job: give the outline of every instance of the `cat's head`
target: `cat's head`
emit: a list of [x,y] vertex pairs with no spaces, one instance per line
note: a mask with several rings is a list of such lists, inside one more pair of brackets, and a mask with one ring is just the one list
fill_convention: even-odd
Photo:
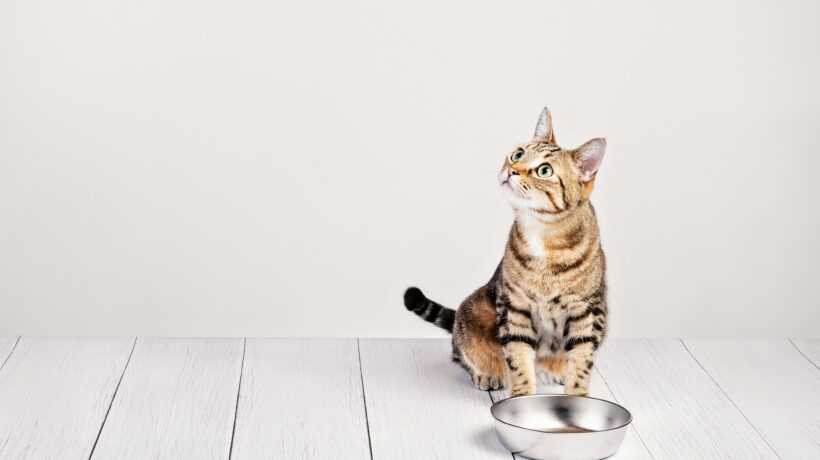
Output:
[[529,212],[546,221],[554,220],[570,212],[588,199],[597,172],[603,158],[606,145],[605,138],[595,138],[574,149],[563,149],[557,145],[552,126],[552,119],[549,111],[545,106],[537,123],[533,140],[529,143],[521,146],[512,151],[505,160],[499,175],[499,180],[503,190],[517,211]]

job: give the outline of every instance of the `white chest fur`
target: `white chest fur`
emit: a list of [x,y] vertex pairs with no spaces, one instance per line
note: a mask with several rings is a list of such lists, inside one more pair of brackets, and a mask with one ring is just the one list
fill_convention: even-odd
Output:
[[528,249],[529,254],[534,257],[544,257],[547,255],[543,238],[546,228],[544,223],[538,221],[531,218],[524,217],[520,217],[517,222],[521,231],[521,235]]

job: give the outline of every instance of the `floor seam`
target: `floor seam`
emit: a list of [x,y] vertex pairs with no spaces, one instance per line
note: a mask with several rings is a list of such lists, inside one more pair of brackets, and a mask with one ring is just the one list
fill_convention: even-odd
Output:
[[[633,431],[638,438],[641,443],[644,447],[646,451],[653,460],[656,458],[645,442],[641,436],[637,428],[633,422],[631,425]],[[600,369],[596,365],[595,370],[597,374],[601,379],[606,387],[609,391],[616,403],[620,404],[620,402],[615,395]]]
[[371,460],[374,460],[372,446],[371,434],[369,426],[369,420],[367,407],[365,387],[364,383],[363,374],[363,370],[361,358],[360,338],[356,339],[357,346],[357,350],[359,365],[360,378],[362,390],[363,403],[364,407],[368,440],[369,451]]
[[242,379],[244,371],[244,364],[246,349],[247,338],[245,337],[243,340],[243,348],[241,361],[240,368],[240,372],[237,390],[237,395],[236,399],[234,416],[233,420],[230,444],[229,447],[229,451],[228,460],[232,459],[232,454],[233,450],[237,419],[238,419],[238,410],[240,397],[241,393],[242,383]]
[[93,457],[95,450],[108,417],[121,384],[134,352],[138,337],[135,337],[132,347],[122,372],[115,389],[99,430],[89,455],[89,460]]
[[4,361],[3,362],[1,366],[0,364],[0,370],[2,370],[5,365],[9,360],[16,349],[17,346],[22,336],[18,336],[11,350]]
[[695,356],[687,346],[683,339],[678,339],[686,351],[707,375],[710,379],[719,389],[741,415],[760,437],[775,455],[778,459],[782,459],[779,454],[769,442],[766,438],[751,421],[722,387]]
[[[496,402],[494,397],[493,396],[493,391],[488,391],[486,392],[492,404],[490,405],[494,405],[495,403]],[[513,460],[518,460],[518,459],[514,453],[511,453],[511,456]]]
[[820,366],[816,363],[805,354],[803,352],[791,339],[787,339],[796,350],[807,360],[815,367],[820,370]]

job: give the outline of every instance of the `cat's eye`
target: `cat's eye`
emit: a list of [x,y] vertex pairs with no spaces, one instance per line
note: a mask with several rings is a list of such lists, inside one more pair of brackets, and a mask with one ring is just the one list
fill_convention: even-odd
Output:
[[550,164],[545,163],[541,165],[536,169],[537,176],[544,178],[550,177],[553,173],[553,170]]
[[513,164],[514,163],[520,160],[524,155],[524,151],[522,150],[518,150],[510,156],[510,160]]

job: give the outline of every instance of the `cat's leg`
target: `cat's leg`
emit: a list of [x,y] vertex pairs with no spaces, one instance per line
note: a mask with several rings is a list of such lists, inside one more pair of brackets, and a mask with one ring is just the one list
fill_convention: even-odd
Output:
[[514,306],[505,295],[498,302],[497,309],[499,313],[498,328],[498,337],[503,349],[504,356],[509,372],[510,396],[530,395],[536,393],[535,363],[537,342],[537,335],[529,309]]
[[468,372],[476,388],[484,391],[502,389],[506,378],[506,371],[500,345],[496,343],[494,348],[490,343],[468,339],[472,344],[465,347],[463,351],[454,347],[452,359]]
[[568,303],[567,308],[568,314],[564,329],[564,337],[565,341],[564,350],[566,354],[566,368],[564,372],[565,393],[573,395],[588,395],[589,391],[590,377],[597,349],[604,340],[606,327],[606,307],[603,302],[593,303],[581,301]]
[[501,346],[496,335],[496,314],[494,304],[486,293],[486,289],[480,289],[467,298],[457,312],[453,333],[453,360],[467,370],[470,375],[475,386],[481,390],[494,390],[502,388],[507,378],[507,371]]

